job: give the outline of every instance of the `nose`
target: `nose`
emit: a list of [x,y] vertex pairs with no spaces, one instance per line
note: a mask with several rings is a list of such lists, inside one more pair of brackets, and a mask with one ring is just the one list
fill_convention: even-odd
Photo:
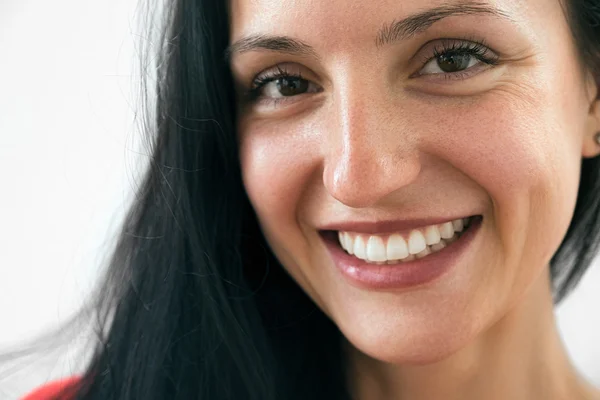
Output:
[[323,182],[329,194],[342,203],[353,208],[374,207],[390,198],[393,194],[415,180],[421,169],[418,151],[418,137],[415,126],[409,126],[409,119],[400,105],[401,101],[385,90],[373,86],[368,90],[364,90],[367,85],[349,82],[345,86],[335,92],[328,118],[329,123],[323,173]]

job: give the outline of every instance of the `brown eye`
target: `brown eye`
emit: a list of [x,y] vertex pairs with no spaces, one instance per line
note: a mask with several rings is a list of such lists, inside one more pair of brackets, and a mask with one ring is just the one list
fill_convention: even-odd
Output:
[[498,64],[499,58],[491,49],[481,42],[458,41],[447,39],[440,42],[433,50],[425,51],[429,54],[434,53],[424,60],[422,69],[418,72],[417,76],[428,75],[442,75],[449,79],[466,79],[468,75],[482,70],[485,65],[494,66]]
[[263,72],[253,79],[251,87],[248,93],[250,101],[260,101],[262,105],[271,100],[275,102],[280,100],[291,101],[295,101],[304,98],[304,94],[320,92],[319,86],[312,81],[303,77],[297,66],[291,66],[289,70],[283,65]]
[[311,93],[320,91],[314,83],[299,76],[286,75],[284,76],[276,76],[266,78],[256,84],[256,88],[252,90],[260,97],[275,99],[287,97],[292,97],[307,93]]
[[308,81],[305,80],[298,77],[283,77],[279,78],[275,81],[276,85],[276,88],[280,95],[287,97],[288,96],[293,96],[298,95],[304,93],[308,90],[309,85]]
[[465,71],[481,63],[481,61],[471,54],[451,53],[444,54],[440,54],[432,58],[422,69],[420,73],[422,75],[449,74]]
[[472,55],[468,54],[448,53],[450,54],[442,54],[437,57],[437,66],[444,72],[449,73],[456,72],[464,70],[468,68],[473,57]]

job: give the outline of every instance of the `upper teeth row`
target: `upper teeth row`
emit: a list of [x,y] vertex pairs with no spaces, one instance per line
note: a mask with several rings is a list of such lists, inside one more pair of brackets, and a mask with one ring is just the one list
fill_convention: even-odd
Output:
[[413,230],[404,238],[402,234],[396,233],[384,236],[368,235],[339,231],[339,240],[343,249],[361,259],[374,262],[382,262],[394,260],[401,260],[414,254],[418,254],[422,252],[429,246],[438,244],[443,239],[451,239],[455,236],[455,232],[462,232],[469,222],[469,218],[463,218],[437,225],[433,225]]

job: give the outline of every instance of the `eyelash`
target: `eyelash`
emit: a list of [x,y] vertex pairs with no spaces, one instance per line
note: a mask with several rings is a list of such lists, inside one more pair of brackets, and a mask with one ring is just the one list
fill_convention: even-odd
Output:
[[[435,46],[433,50],[433,56],[424,58],[422,61],[422,68],[429,62],[441,56],[452,54],[469,55],[474,57],[483,63],[489,65],[497,65],[499,61],[499,57],[494,53],[490,49],[483,40],[472,39],[459,41],[450,39],[443,39],[441,43]],[[465,75],[462,73],[468,70],[464,70],[459,72],[449,73],[441,73],[435,75],[442,75],[446,79],[460,79]]]
[[[492,52],[483,40],[469,39],[471,40],[459,40],[445,39],[433,48],[433,56],[424,58],[421,62],[421,70],[431,61],[445,55],[469,55],[474,57],[481,62],[488,65],[498,65],[499,57]],[[276,80],[290,77],[297,79],[302,79],[301,73],[291,73],[281,66],[277,66],[277,70],[271,70],[254,78],[252,82],[251,88],[246,91],[245,96],[248,101],[253,102],[261,99],[261,91],[265,85]],[[453,79],[460,80],[468,77],[468,69],[462,71],[447,73],[415,75],[418,76],[425,76],[432,75],[441,76],[442,79]],[[275,104],[281,101],[285,101],[287,97],[272,99],[267,100]]]
[[[289,77],[300,79],[303,79],[301,72],[295,73],[290,73],[284,68],[278,65],[276,71],[271,70],[262,75],[257,76],[252,82],[252,86],[246,93],[246,98],[250,101],[255,101],[261,97],[261,91],[265,85],[273,81]],[[269,99],[275,104],[283,99],[279,98],[277,99]]]

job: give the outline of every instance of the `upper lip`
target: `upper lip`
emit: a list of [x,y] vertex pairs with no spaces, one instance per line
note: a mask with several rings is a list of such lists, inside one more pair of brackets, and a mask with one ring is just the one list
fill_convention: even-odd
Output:
[[463,218],[469,218],[478,214],[472,214],[470,215],[458,216],[450,218],[447,217],[397,220],[375,221],[347,221],[330,223],[319,227],[320,230],[327,231],[339,231],[360,233],[367,234],[385,234],[397,232],[407,231],[431,225],[435,225]]

